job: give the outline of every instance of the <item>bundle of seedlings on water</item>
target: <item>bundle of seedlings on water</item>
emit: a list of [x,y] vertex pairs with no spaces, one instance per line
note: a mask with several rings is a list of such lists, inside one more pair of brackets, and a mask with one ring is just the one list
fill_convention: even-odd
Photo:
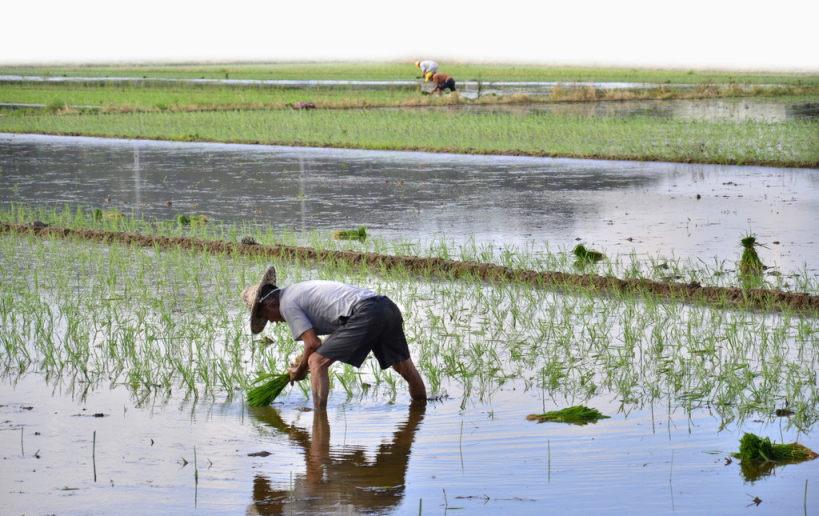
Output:
[[602,260],[604,257],[603,253],[585,248],[585,245],[579,244],[573,249],[573,253],[577,258],[576,264],[585,264],[596,263]]
[[752,433],[745,433],[740,441],[740,451],[733,456],[744,461],[748,461],[760,463],[768,462],[781,463],[796,463],[814,459],[819,457],[816,453],[799,443],[781,444],[772,443],[769,438],[762,438]]
[[741,239],[741,244],[744,249],[741,257],[740,266],[740,270],[742,274],[760,274],[765,268],[756,251],[755,246],[763,246],[756,243],[756,239],[754,235],[749,235]]
[[527,416],[527,420],[535,420],[540,423],[545,422],[560,422],[578,425],[584,425],[590,423],[594,423],[601,419],[610,418],[601,413],[597,410],[580,405],[566,408],[560,410],[547,412],[543,414],[531,414]]
[[337,240],[365,240],[367,236],[366,227],[362,226],[357,229],[347,230],[338,230],[333,233],[333,238]]

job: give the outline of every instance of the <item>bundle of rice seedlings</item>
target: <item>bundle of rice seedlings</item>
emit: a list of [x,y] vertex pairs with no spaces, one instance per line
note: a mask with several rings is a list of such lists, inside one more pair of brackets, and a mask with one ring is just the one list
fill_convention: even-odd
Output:
[[252,383],[261,384],[249,391],[247,395],[248,405],[257,407],[270,405],[288,384],[290,381],[290,376],[289,371],[281,374],[269,373],[260,376]]
[[579,425],[583,425],[596,422],[600,419],[610,418],[604,415],[597,410],[580,405],[554,411],[547,412],[543,414],[531,414],[527,416],[527,420],[535,420],[540,423],[545,422],[561,422]]
[[199,214],[193,214],[189,215],[182,214],[178,215],[176,220],[179,225],[196,225],[207,224],[209,221],[207,216]]
[[357,229],[347,230],[338,230],[333,233],[333,238],[337,240],[365,240],[367,236],[366,227],[362,226]]
[[748,235],[741,240],[741,244],[744,249],[740,263],[740,270],[742,274],[760,274],[763,270],[765,268],[760,259],[755,249],[757,243],[754,235]]
[[798,443],[784,444],[779,444],[771,443],[769,438],[762,438],[752,433],[745,433],[740,441],[740,448],[739,453],[735,454],[735,457],[745,460],[757,462],[767,462],[796,463],[814,459],[819,457],[817,454],[808,448]]
[[578,244],[573,250],[573,254],[577,257],[577,263],[585,264],[588,263],[595,263],[603,259],[604,257],[603,253],[594,250],[586,249],[582,244]]

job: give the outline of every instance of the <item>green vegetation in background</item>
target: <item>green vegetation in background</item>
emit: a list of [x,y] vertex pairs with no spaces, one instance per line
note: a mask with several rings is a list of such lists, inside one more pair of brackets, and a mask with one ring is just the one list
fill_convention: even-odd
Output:
[[186,141],[203,141],[337,147],[383,150],[414,150],[485,154],[500,154],[589,158],[814,167],[819,166],[819,121],[758,122],[754,121],[696,121],[643,118],[584,118],[552,114],[511,115],[500,113],[414,113],[376,110],[314,111],[277,110],[273,111],[220,111],[212,112],[37,115],[0,117],[0,132],[62,134]]
[[392,106],[416,103],[435,104],[435,98],[420,95],[416,87],[385,90],[365,90],[353,88],[328,88],[294,89],[258,86],[187,85],[169,86],[155,85],[133,86],[112,83],[104,85],[27,83],[21,84],[0,84],[0,102],[27,104],[52,104],[80,106],[96,106],[107,111],[173,111],[223,109],[281,109],[308,100],[320,107]]
[[[412,62],[367,62],[363,63],[290,63],[266,64],[163,65],[81,66],[30,67],[18,66],[0,68],[0,75],[19,75],[87,77],[184,78],[286,80],[412,80],[421,74]],[[819,75],[804,73],[775,73],[697,70],[667,70],[628,68],[559,67],[538,65],[477,64],[440,61],[441,70],[459,80],[571,82],[624,82],[681,84],[726,83],[761,84],[819,84]]]
[[245,109],[279,109],[291,107],[300,102],[308,101],[320,108],[344,108],[377,107],[504,104],[516,104],[549,102],[710,98],[739,97],[761,97],[786,98],[790,101],[815,101],[819,92],[819,84],[808,87],[787,86],[771,87],[756,86],[745,88],[732,84],[715,85],[705,84],[693,88],[675,89],[666,87],[635,89],[609,89],[590,87],[575,88],[563,85],[553,88],[548,95],[533,95],[515,94],[507,96],[484,95],[478,99],[469,99],[452,95],[444,97],[421,95],[422,84],[385,89],[367,89],[351,87],[329,87],[293,88],[258,86],[178,84],[142,84],[134,85],[111,82],[96,85],[77,83],[0,83],[0,102],[22,104],[42,104],[57,112],[67,106],[91,106],[110,112],[147,111],[175,111]]

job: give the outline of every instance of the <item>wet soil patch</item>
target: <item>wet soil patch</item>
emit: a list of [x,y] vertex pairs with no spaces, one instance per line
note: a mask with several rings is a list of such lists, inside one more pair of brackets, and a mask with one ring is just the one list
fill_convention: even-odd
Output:
[[340,263],[379,270],[396,271],[453,279],[462,278],[474,278],[486,281],[512,281],[571,292],[580,289],[611,295],[651,296],[678,302],[771,311],[792,310],[819,313],[819,296],[802,293],[765,289],[745,289],[733,287],[715,287],[703,286],[698,283],[663,282],[639,278],[622,279],[591,274],[575,274],[562,272],[515,269],[490,263],[452,260],[439,258],[392,255],[344,250],[327,250],[296,246],[247,244],[239,242],[213,241],[193,238],[144,235],[136,233],[54,227],[37,224],[5,224],[0,224],[0,233],[29,234],[42,237],[73,238],[108,244],[118,244],[165,249],[180,249],[230,255],[257,256],[283,260]]

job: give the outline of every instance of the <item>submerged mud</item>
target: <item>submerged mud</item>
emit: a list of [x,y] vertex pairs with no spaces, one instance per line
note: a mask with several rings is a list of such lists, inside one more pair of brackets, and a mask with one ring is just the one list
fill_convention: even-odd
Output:
[[638,278],[622,279],[591,274],[575,274],[562,272],[515,269],[496,264],[427,257],[392,255],[344,250],[328,250],[296,246],[274,245],[261,245],[247,238],[239,242],[216,241],[183,237],[168,237],[125,232],[55,227],[36,222],[31,224],[0,224],[0,233],[30,234],[41,237],[72,238],[107,244],[118,244],[165,249],[179,249],[220,254],[264,257],[283,260],[320,262],[329,264],[338,263],[367,267],[375,270],[396,271],[453,279],[462,278],[475,278],[487,281],[512,281],[569,292],[580,289],[611,296],[621,295],[658,297],[662,299],[695,304],[776,311],[793,310],[819,313],[819,296],[802,293],[765,289],[745,289],[733,287],[717,287],[703,286],[698,283],[663,282]]

